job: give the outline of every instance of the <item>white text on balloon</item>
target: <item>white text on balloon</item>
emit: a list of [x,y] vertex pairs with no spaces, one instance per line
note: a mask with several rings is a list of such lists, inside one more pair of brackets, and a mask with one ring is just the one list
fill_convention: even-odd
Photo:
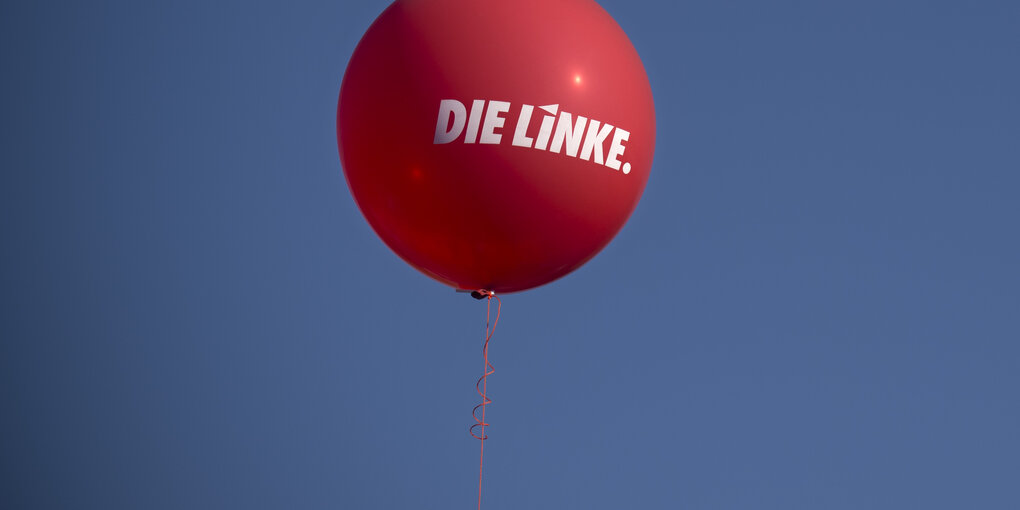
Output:
[[[511,145],[518,147],[543,150],[557,154],[563,152],[567,155],[596,163],[629,175],[631,168],[630,163],[621,163],[619,159],[626,150],[624,143],[629,140],[630,132],[618,127],[579,115],[575,116],[565,111],[559,111],[559,104],[539,106],[546,114],[542,120],[537,134],[533,137],[528,134],[535,106],[522,103]],[[433,144],[449,144],[464,135],[464,143],[500,144],[502,140],[501,130],[506,120],[502,115],[510,111],[510,102],[490,100],[473,100],[469,111],[462,102],[454,99],[445,99],[440,101]],[[611,132],[613,134],[608,153],[603,150]],[[482,122],[483,107],[485,116]]]

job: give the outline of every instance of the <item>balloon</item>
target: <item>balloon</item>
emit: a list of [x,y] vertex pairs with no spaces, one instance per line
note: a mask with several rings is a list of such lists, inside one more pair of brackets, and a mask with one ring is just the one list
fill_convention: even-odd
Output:
[[432,278],[456,288],[512,292],[539,286],[575,270],[609,243],[629,217],[643,192],[653,160],[655,123],[652,94],[642,63],[625,33],[603,9],[591,0],[396,0],[372,24],[352,54],[340,88],[337,123],[340,158],[350,190],[369,224],[386,244],[405,261]]

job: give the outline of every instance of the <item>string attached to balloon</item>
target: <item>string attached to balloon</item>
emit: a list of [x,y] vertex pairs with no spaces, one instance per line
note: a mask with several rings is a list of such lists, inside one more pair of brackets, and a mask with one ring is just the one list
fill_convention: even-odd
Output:
[[[471,295],[477,299],[486,299],[486,331],[482,351],[484,363],[483,368],[483,374],[476,383],[476,390],[481,397],[481,403],[475,406],[472,411],[472,416],[476,423],[469,428],[469,433],[480,441],[479,481],[478,492],[478,510],[481,506],[482,480],[482,472],[484,456],[484,442],[488,438],[485,432],[485,427],[490,425],[485,421],[485,407],[492,402],[487,396],[487,377],[495,372],[488,359],[488,353],[489,343],[493,335],[500,316],[501,301],[493,291],[485,290],[472,291]],[[491,313],[491,303],[494,298],[498,304],[494,319]],[[475,428],[480,428],[480,434],[475,433]],[[477,413],[481,408],[481,418]]]

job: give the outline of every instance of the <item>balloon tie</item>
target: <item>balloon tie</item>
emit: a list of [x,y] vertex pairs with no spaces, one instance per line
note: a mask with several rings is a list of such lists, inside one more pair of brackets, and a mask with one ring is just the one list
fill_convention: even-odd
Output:
[[[476,390],[481,397],[481,403],[475,406],[472,411],[472,415],[476,423],[469,428],[469,433],[475,438],[480,440],[479,483],[478,490],[478,510],[481,506],[482,480],[482,470],[484,455],[484,441],[488,438],[485,432],[485,427],[490,425],[485,421],[485,407],[492,402],[487,396],[487,377],[495,372],[488,359],[488,347],[499,319],[501,304],[500,298],[496,296],[494,292],[485,290],[472,291],[472,296],[478,299],[486,298],[486,332],[482,351],[484,363],[483,368],[483,374],[476,383]],[[497,302],[497,308],[493,321],[491,313],[491,302],[494,297]],[[474,432],[476,427],[480,429],[480,435]],[[476,414],[481,408],[481,418]]]

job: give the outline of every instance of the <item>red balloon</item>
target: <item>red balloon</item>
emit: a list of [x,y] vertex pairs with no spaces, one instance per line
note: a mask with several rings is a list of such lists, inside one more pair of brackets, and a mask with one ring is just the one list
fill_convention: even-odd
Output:
[[456,288],[513,292],[539,286],[572,272],[605,247],[628,219],[645,187],[653,160],[655,123],[652,94],[642,63],[625,33],[603,9],[591,0],[396,0],[370,27],[351,56],[340,90],[337,123],[340,158],[349,187],[367,221],[387,245],[404,260],[427,275]]

